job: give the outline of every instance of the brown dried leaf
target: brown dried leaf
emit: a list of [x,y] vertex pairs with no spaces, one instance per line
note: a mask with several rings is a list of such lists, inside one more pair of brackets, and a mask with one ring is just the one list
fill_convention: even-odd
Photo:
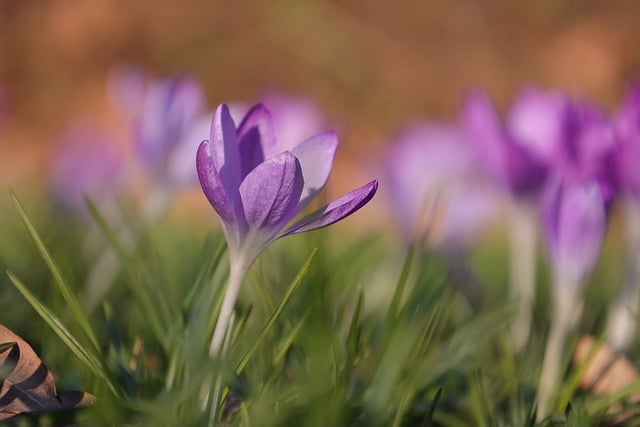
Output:
[[34,351],[25,341],[4,326],[0,323],[0,421],[4,420],[23,413],[46,412],[87,406],[94,402],[95,397],[89,393],[72,391],[58,394],[54,383],[53,376]]
[[[625,356],[617,354],[605,343],[594,349],[597,344],[595,339],[590,336],[582,336],[577,345],[573,359],[575,365],[581,365],[586,362],[592,351],[595,351],[580,380],[580,387],[595,395],[604,396],[613,394],[638,381],[640,377],[637,369]],[[630,417],[635,415],[637,411],[624,411],[614,422],[614,426],[620,424]],[[640,393],[635,393],[627,397],[626,401],[633,404],[640,402]],[[620,411],[620,405],[616,405],[609,408],[610,413]]]

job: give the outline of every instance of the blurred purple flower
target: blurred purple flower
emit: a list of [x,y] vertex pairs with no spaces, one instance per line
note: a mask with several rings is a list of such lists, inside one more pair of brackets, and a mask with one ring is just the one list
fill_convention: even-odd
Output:
[[272,119],[268,110],[259,103],[250,110],[237,128],[226,105],[222,104],[216,111],[211,128],[211,141],[203,141],[197,152],[197,170],[202,188],[209,201],[220,217],[231,255],[235,262],[250,265],[258,254],[271,242],[286,235],[307,231],[327,226],[340,220],[362,207],[373,197],[378,185],[375,180],[341,197],[315,212],[286,227],[309,203],[323,188],[328,178],[337,146],[337,136],[332,132],[324,132],[306,139],[288,150],[283,150],[276,138]]
[[552,267],[553,281],[552,291],[553,299],[552,319],[547,341],[537,392],[538,419],[547,415],[558,381],[562,375],[561,364],[564,346],[568,334],[578,321],[582,310],[581,292],[598,259],[605,233],[607,222],[606,196],[597,180],[593,179],[580,183],[573,182],[569,183],[556,179],[549,186],[543,200],[543,216],[546,241]]
[[187,159],[184,153],[196,151],[198,143],[207,137],[205,117],[207,116],[202,88],[196,81],[188,78],[172,78],[151,82],[146,90],[139,112],[134,121],[134,128],[136,149],[143,164],[156,181],[170,187],[187,184],[196,180],[193,158]]
[[108,99],[116,109],[122,113],[127,121],[133,120],[139,113],[142,106],[148,81],[148,78],[144,71],[136,67],[128,66],[119,66],[112,69],[107,76],[106,89]]
[[[398,136],[390,147],[385,158],[386,180],[388,184],[385,188],[390,199],[390,204],[407,239],[415,238],[415,233],[423,232],[427,221],[434,221],[433,207],[443,212],[438,230],[433,230],[437,235],[436,240],[442,243],[456,244],[480,229],[490,218],[491,198],[487,191],[476,183],[478,172],[473,151],[461,130],[455,126],[437,123],[425,123],[413,126]],[[455,218],[456,225],[452,226]]]
[[549,186],[543,202],[543,214],[544,228],[548,250],[556,279],[562,286],[568,286],[573,289],[578,288],[583,285],[596,264],[603,240],[607,222],[606,196],[597,181],[593,180],[580,184],[570,184],[562,183],[558,180]]
[[116,138],[98,125],[83,122],[71,125],[58,140],[51,158],[49,184],[56,198],[68,207],[77,212],[83,212],[85,204],[84,199],[85,195],[99,202],[113,196],[122,182],[124,167],[122,152],[118,149]]
[[628,93],[617,113],[614,119],[614,123],[617,143],[615,157],[615,163],[616,179],[618,186],[622,192],[635,198],[640,198],[640,156],[640,86],[631,89]]
[[278,145],[281,150],[289,150],[303,140],[324,130],[324,119],[316,104],[311,99],[287,95],[281,92],[275,91],[266,92],[260,99],[262,104],[269,110],[273,118],[275,135]]
[[519,144],[526,148],[531,154],[546,164],[555,164],[565,144],[571,137],[572,127],[572,105],[570,99],[562,93],[547,91],[543,91],[535,87],[527,87],[520,92],[512,104],[506,119],[506,128],[509,135]]
[[611,120],[596,106],[583,100],[572,102],[571,130],[564,145],[564,150],[559,157],[558,163],[555,167],[556,175],[560,175],[567,185],[579,184],[586,181],[595,180],[601,188],[602,195],[607,203],[611,202],[616,192],[617,178],[615,170],[615,156],[617,142],[615,138],[614,130]]
[[[515,196],[525,196],[536,194],[540,191],[546,180],[548,169],[544,162],[530,150],[528,144],[516,138],[502,123],[492,103],[486,94],[477,92],[469,95],[463,105],[461,121],[473,144],[477,147],[478,153],[489,174],[502,186]],[[518,124],[517,128],[524,134],[527,127],[522,118],[513,122]]]

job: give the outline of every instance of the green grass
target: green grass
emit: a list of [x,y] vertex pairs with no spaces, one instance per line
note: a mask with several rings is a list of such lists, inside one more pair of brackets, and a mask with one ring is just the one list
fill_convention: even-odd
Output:
[[[39,201],[20,203],[12,192],[12,205],[1,205],[0,230],[13,230],[0,241],[0,265],[10,272],[0,280],[0,310],[2,323],[29,341],[56,377],[60,390],[82,389],[98,396],[95,406],[63,414],[49,414],[18,417],[20,425],[62,425],[71,419],[76,425],[205,425],[208,417],[206,396],[219,376],[225,384],[218,412],[221,425],[252,426],[535,426],[535,391],[548,323],[544,298],[536,305],[535,326],[529,348],[521,355],[512,354],[506,328],[513,309],[507,302],[505,255],[500,246],[474,252],[473,257],[445,257],[416,245],[408,249],[379,236],[336,236],[328,229],[280,240],[261,255],[245,281],[236,307],[228,352],[213,361],[207,353],[228,270],[225,242],[220,232],[184,218],[166,219],[150,228],[128,219],[138,238],[133,247],[120,241],[118,232],[91,202],[92,219],[68,220],[52,211],[50,215],[38,215]],[[539,425],[598,425],[612,419],[606,408],[640,389],[635,385],[605,399],[592,396],[576,388],[576,367],[568,367],[560,388],[557,412]],[[78,300],[97,255],[82,250],[92,221],[101,230],[100,246],[117,254],[117,271],[98,310],[87,310]],[[576,333],[598,331],[593,314],[588,314]],[[597,278],[606,278],[606,269],[600,269]],[[602,298],[591,289],[588,298]]]

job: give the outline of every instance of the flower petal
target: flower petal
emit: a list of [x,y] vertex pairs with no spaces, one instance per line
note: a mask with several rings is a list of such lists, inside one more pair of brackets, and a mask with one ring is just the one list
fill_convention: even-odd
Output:
[[211,143],[205,140],[200,145],[197,151],[196,160],[196,167],[199,180],[204,193],[212,206],[221,218],[224,223],[233,224],[237,224],[237,218],[232,204],[225,190],[224,186],[216,168]]
[[349,193],[337,199],[326,206],[303,218],[278,236],[277,238],[292,234],[304,232],[328,226],[350,215],[368,203],[374,195],[378,187],[378,180],[373,180],[364,186]]
[[214,115],[211,128],[210,151],[213,165],[226,192],[228,198],[234,205],[238,189],[242,180],[240,164],[240,155],[236,130],[235,125],[226,104],[221,104],[217,109]]
[[322,189],[325,185],[331,171],[334,158],[338,142],[336,134],[331,131],[318,134],[306,139],[294,147],[291,151],[300,162],[304,179],[304,184],[298,209],[303,210],[308,204]]
[[597,182],[593,181],[568,187],[558,181],[550,188],[544,203],[544,215],[546,240],[556,273],[567,279],[574,286],[582,286],[597,262],[606,228],[607,216],[603,194]]
[[273,120],[270,112],[261,104],[256,104],[244,117],[238,128],[238,140],[242,173],[242,177],[247,176],[258,164],[262,163],[265,159],[277,154],[277,145]]
[[260,164],[250,172],[241,184],[239,190],[246,220],[249,227],[253,229],[276,228],[283,226],[298,212],[296,208],[303,186],[303,178],[299,162],[291,152],[284,152]]

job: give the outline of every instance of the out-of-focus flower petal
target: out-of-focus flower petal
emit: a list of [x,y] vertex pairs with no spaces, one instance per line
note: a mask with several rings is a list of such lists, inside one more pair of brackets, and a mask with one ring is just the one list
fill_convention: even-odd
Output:
[[87,123],[74,123],[65,132],[58,141],[51,158],[50,175],[50,184],[56,198],[77,212],[82,212],[84,208],[84,195],[98,201],[115,194],[123,182],[124,162],[123,154],[118,148],[116,138],[100,126]]
[[582,286],[596,264],[601,247],[606,227],[607,217],[604,200],[601,189],[597,182],[593,181],[579,185],[565,186],[559,181],[550,186],[544,201],[543,212],[546,239],[554,269],[557,275],[563,279],[558,282],[570,284],[574,286]]
[[301,141],[323,130],[324,126],[322,115],[314,102],[306,98],[287,95],[281,92],[271,91],[261,97],[262,101],[265,106],[271,113],[274,120],[278,150],[279,152],[290,150]]
[[571,123],[569,118],[570,110],[570,100],[561,93],[544,91],[534,88],[527,88],[520,93],[512,105],[506,121],[507,130],[518,143],[524,146],[539,158],[548,163],[555,163],[564,149],[563,146],[569,136]]
[[193,124],[176,145],[168,160],[166,171],[168,181],[175,186],[184,186],[197,182],[198,177],[197,175],[193,153],[197,151],[200,143],[210,137],[211,119],[213,112],[209,112],[204,114],[197,120]]
[[397,222],[407,239],[413,239],[416,226],[430,218],[422,218],[428,214],[427,207],[441,202],[452,189],[478,178],[479,170],[473,151],[461,130],[456,126],[440,123],[422,123],[410,127],[395,138],[384,159],[385,173],[384,191],[397,218]]
[[175,146],[180,140],[182,136],[202,113],[204,102],[202,91],[199,85],[193,80],[186,78],[172,78],[151,83],[146,92],[141,109],[135,121],[134,126],[136,137],[136,146],[141,159],[150,171],[161,177],[166,166],[167,160]]
[[313,230],[328,226],[348,216],[356,211],[366,204],[374,195],[378,187],[378,180],[373,180],[364,186],[348,193],[335,200],[324,207],[305,217],[283,232],[279,237]]
[[250,228],[271,230],[282,226],[292,218],[303,187],[302,173],[299,162],[294,155],[289,152],[284,152],[276,156],[272,157],[259,165],[249,173],[240,186],[239,190],[247,224]]
[[337,135],[333,132],[329,131],[318,134],[306,139],[294,147],[291,151],[299,161],[304,179],[304,186],[298,207],[301,212],[309,203],[324,187],[327,181],[331,171],[338,142]]
[[540,190],[546,181],[547,173],[546,165],[541,160],[536,158],[522,145],[513,140],[503,127],[496,111],[487,95],[480,93],[475,93],[468,96],[463,106],[462,117],[462,123],[468,133],[470,140],[476,145],[480,158],[484,161],[488,173],[494,176],[498,183],[515,195],[525,195],[534,194]]

